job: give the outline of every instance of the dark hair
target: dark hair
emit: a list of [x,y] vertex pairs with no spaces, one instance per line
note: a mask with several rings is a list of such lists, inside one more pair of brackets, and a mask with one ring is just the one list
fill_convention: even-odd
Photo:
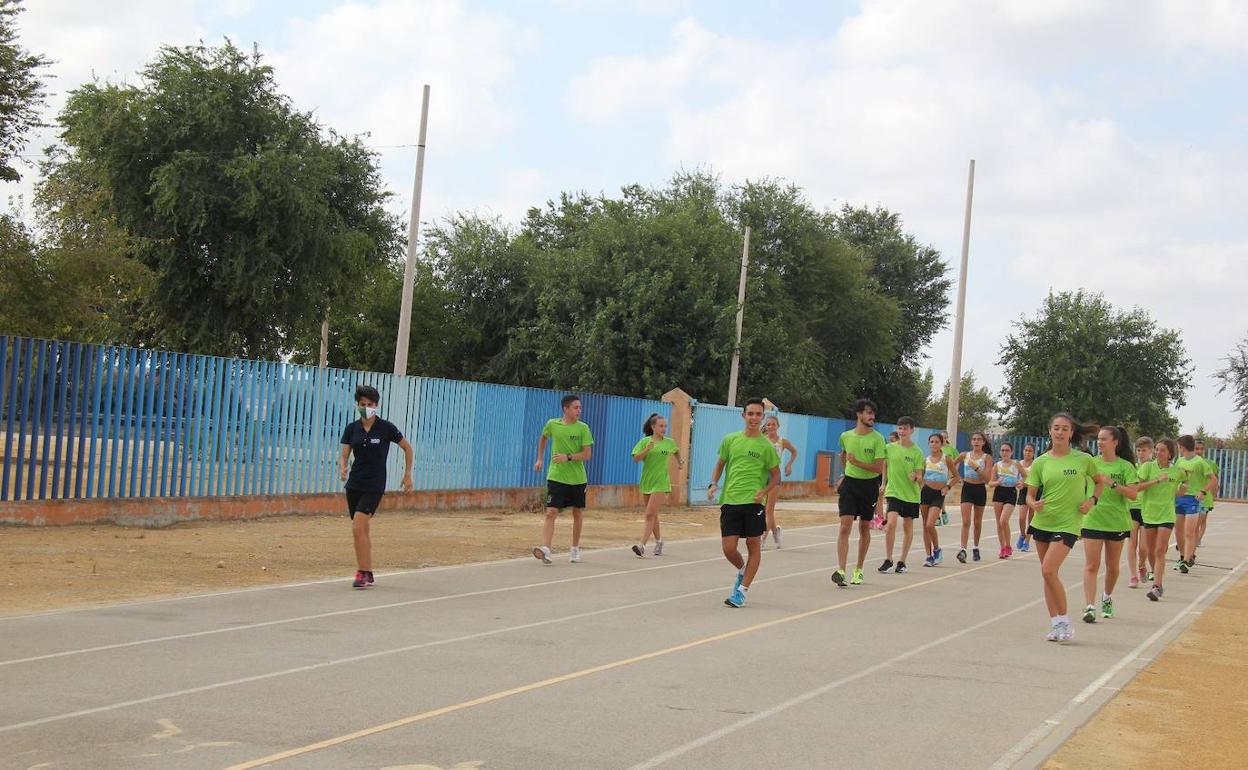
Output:
[[900,436],[897,430],[895,430],[890,432],[888,439],[890,442],[895,440],[899,440]]
[[1071,446],[1077,448],[1082,449],[1082,440],[1094,436],[1099,432],[1100,426],[1092,423],[1083,423],[1078,420],[1068,412],[1058,412],[1051,417],[1050,424],[1059,419],[1063,419],[1071,423],[1072,429]]
[[929,444],[932,438],[936,438],[942,446],[946,443],[945,437],[939,432],[934,432],[928,436]]
[[1170,462],[1172,463],[1176,460],[1178,453],[1178,449],[1174,440],[1167,438],[1161,438],[1156,441],[1156,445],[1163,445],[1168,449]]
[[1206,444],[1206,440],[1202,438],[1196,437],[1194,443],[1197,445],[1204,445]]
[[747,398],[742,407],[742,411],[744,412],[748,406],[756,404],[764,408],[764,412],[767,408],[763,399],[758,397]]
[[914,429],[916,424],[913,418],[906,416],[901,416],[897,421],[897,426],[907,425]]
[[1137,462],[1126,430],[1123,426],[1111,425],[1105,425],[1100,429],[1108,431],[1112,434],[1118,445],[1116,452],[1118,456],[1134,464]]
[[355,390],[355,402],[363,398],[367,398],[375,403],[379,403],[380,397],[378,390],[372,386],[364,384],[359,384]]
[[566,409],[573,403],[580,401],[579,395],[569,394],[562,397],[561,402],[561,408]]
[[878,408],[874,401],[866,398],[860,398],[853,403],[852,408],[854,414],[856,415],[869,408],[873,412],[878,412]]
[[984,452],[991,457],[993,454],[992,445],[987,435],[981,431],[974,431],[971,435],[971,439],[978,435],[982,438],[984,446]]
[[1186,434],[1179,437],[1177,440],[1178,445],[1188,451],[1194,451],[1195,447],[1195,440],[1193,436],[1189,434]]
[[647,436],[653,436],[653,426],[656,419],[661,419],[662,415],[658,413],[652,413],[646,420],[643,425],[643,434]]

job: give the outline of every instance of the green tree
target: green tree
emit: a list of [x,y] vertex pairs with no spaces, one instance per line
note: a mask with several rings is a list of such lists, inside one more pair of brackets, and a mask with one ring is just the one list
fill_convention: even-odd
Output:
[[1219,393],[1230,391],[1235,404],[1235,408],[1240,416],[1238,429],[1243,430],[1248,429],[1248,338],[1244,338],[1230,355],[1225,358],[1226,366],[1215,373],[1214,377],[1220,382]]
[[[973,370],[967,370],[960,379],[959,388],[959,431],[983,430],[987,428],[1001,412],[1001,407],[988,388],[977,385]],[[941,395],[928,404],[922,415],[921,424],[927,427],[945,428],[949,405],[949,385],[948,380],[942,389]],[[929,369],[926,376],[930,383],[932,374]]]
[[1177,331],[1159,328],[1146,311],[1138,307],[1127,311],[1116,309],[1101,294],[1082,291],[1049,294],[1036,316],[1018,321],[1002,347],[998,363],[1012,373],[1003,395],[1013,431],[1044,436],[1051,414],[1067,410],[1081,419],[1104,424],[1118,424],[1153,435],[1173,435],[1178,426],[1169,406],[1183,407],[1192,367]]
[[61,116],[62,138],[69,150],[48,168],[51,175],[78,179],[99,194],[90,196],[97,218],[115,223],[125,235],[128,254],[153,271],[153,288],[146,298],[154,344],[209,354],[275,357],[294,347],[301,334],[317,329],[331,304],[352,301],[369,274],[396,258],[401,241],[396,220],[385,212],[376,156],[355,139],[345,139],[325,130],[277,91],[271,68],[227,42],[220,46],[164,47],[144,71],[141,86],[90,83],[73,91]]
[[39,115],[45,96],[45,85],[38,72],[49,63],[45,57],[31,53],[17,44],[16,20],[22,9],[22,0],[0,0],[0,181],[18,181],[22,177],[15,167],[16,158],[27,145],[27,132],[42,125]]
[[931,396],[930,388],[924,392],[919,363],[927,346],[935,334],[946,325],[951,281],[947,276],[947,267],[938,250],[931,246],[919,243],[914,236],[904,231],[900,215],[883,208],[852,207],[847,203],[834,218],[837,233],[867,259],[871,275],[881,292],[895,301],[901,311],[891,332],[896,340],[896,351],[892,358],[871,368],[857,389],[880,405],[880,420],[893,421],[905,414],[913,415],[921,412]]

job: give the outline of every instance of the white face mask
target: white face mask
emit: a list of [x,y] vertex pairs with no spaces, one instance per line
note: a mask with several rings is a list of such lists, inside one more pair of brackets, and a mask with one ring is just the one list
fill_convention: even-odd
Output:
[[377,415],[377,407],[356,407],[361,419],[371,419]]

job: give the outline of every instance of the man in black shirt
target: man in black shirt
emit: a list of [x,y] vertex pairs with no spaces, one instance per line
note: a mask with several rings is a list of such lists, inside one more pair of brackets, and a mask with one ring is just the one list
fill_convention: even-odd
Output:
[[[371,539],[369,526],[386,488],[386,463],[391,442],[397,443],[405,454],[405,471],[400,485],[404,491],[412,491],[413,448],[395,424],[376,416],[380,393],[371,386],[359,385],[354,393],[360,418],[347,426],[342,436],[339,460],[340,477],[344,481],[358,567],[353,584],[354,588],[364,588],[375,582],[371,566]],[[355,457],[348,471],[348,460],[353,453]]]

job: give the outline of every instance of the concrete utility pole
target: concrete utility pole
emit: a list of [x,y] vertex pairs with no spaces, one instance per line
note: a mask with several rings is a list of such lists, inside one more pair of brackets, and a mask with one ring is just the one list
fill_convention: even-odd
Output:
[[732,406],[736,405],[739,364],[743,325],[743,316],[745,300],[750,232],[750,228],[747,224],[744,231],[744,240],[739,283],[737,312],[736,317],[736,332],[735,343],[730,370],[730,376],[727,405]]
[[968,179],[958,292],[954,337],[952,368],[949,383],[949,392],[946,428],[951,440],[956,443],[959,417],[961,366],[965,313],[966,289],[968,266],[969,246],[975,165],[975,159],[969,161]]
[[406,375],[409,344],[412,299],[423,177],[430,92],[430,87],[427,83],[423,88],[422,103],[412,204],[408,232],[408,241],[394,369],[395,375]]
[[321,331],[319,365],[320,368],[327,368],[328,352],[328,319],[327,317],[322,321]]

